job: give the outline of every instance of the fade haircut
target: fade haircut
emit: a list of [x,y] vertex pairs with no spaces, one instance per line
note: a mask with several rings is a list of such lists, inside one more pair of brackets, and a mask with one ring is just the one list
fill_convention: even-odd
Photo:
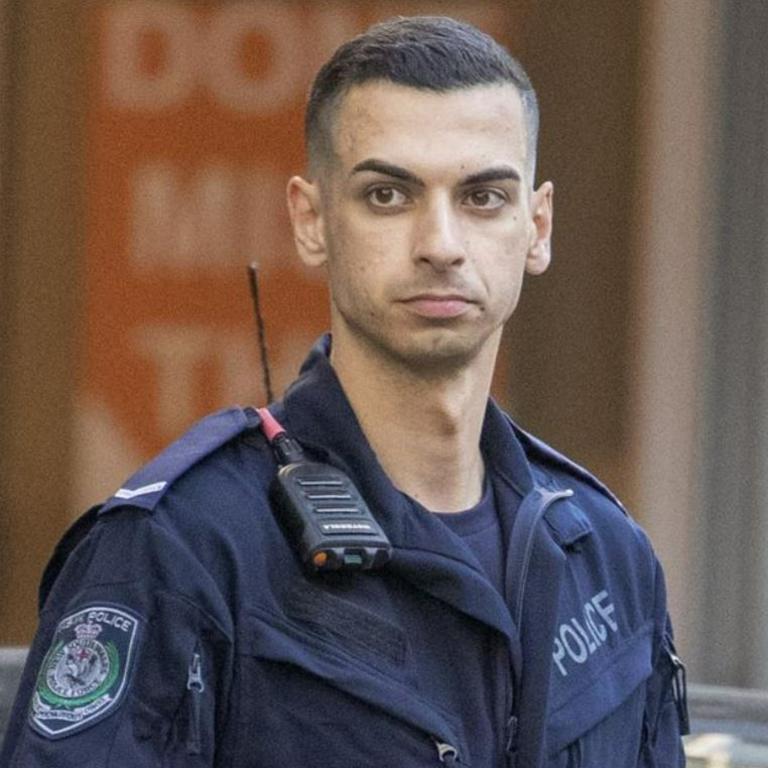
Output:
[[351,87],[373,81],[385,81],[427,91],[444,92],[481,85],[512,83],[521,97],[526,133],[526,161],[531,185],[534,179],[539,115],[536,94],[523,67],[493,38],[470,25],[448,17],[434,16],[396,17],[374,25],[365,32],[343,44],[318,72],[310,91],[305,120],[305,136],[310,174],[316,175],[322,166],[334,157],[333,122],[343,98]]

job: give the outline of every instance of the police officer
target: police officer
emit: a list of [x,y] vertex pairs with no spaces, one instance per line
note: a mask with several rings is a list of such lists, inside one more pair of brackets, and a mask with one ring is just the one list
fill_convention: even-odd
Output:
[[[516,308],[524,274],[542,274],[551,260],[552,184],[533,185],[538,112],[535,94],[522,67],[486,34],[446,17],[391,20],[344,44],[320,71],[311,92],[306,121],[309,173],[289,180],[288,198],[296,245],[304,264],[327,271],[331,296],[331,335],[321,339],[283,399],[266,413],[233,408],[205,419],[77,523],[60,544],[43,579],[39,624],[2,754],[2,766],[227,766],[231,768],[470,765],[476,768],[559,766],[678,766],[684,763],[680,739],[686,708],[666,610],[663,574],[645,535],[598,480],[519,428],[488,397],[502,327]],[[298,501],[272,495],[279,461],[329,466],[332,480],[297,479]],[[330,522],[319,535],[329,548],[309,553],[300,523],[282,520],[285,505],[308,505]],[[372,512],[344,532],[382,544],[380,549],[333,547],[333,538],[364,505]]]

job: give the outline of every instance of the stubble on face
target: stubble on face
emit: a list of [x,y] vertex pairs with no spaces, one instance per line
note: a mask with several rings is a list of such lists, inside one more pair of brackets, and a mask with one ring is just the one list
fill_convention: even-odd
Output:
[[[470,365],[482,354],[494,358],[503,325],[517,305],[529,236],[526,227],[528,185],[523,177],[516,187],[501,185],[509,200],[496,216],[481,215],[462,203],[461,178],[485,168],[512,165],[524,176],[526,139],[519,97],[513,86],[490,86],[436,95],[382,82],[352,88],[340,106],[335,122],[334,160],[328,164],[320,184],[335,344],[355,344],[362,353],[386,359],[392,364],[438,375]],[[369,186],[400,182],[378,174],[355,174],[354,166],[373,157],[411,171],[424,185],[401,185],[413,203],[386,215],[366,204],[364,195]],[[455,295],[467,300],[467,311],[458,317],[441,317],[420,313],[412,297]],[[442,249],[456,258],[435,257]]]

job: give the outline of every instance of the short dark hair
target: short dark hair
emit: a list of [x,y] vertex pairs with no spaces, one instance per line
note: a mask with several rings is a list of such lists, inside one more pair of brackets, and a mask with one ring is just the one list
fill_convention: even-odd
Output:
[[341,45],[319,71],[311,88],[305,118],[305,138],[310,169],[317,169],[318,163],[333,156],[332,119],[343,97],[352,86],[378,80],[436,92],[443,92],[480,85],[512,83],[516,88],[522,101],[526,132],[527,163],[533,184],[539,116],[536,94],[523,67],[509,52],[491,37],[472,26],[449,17],[435,16],[396,17],[374,25],[365,32]]

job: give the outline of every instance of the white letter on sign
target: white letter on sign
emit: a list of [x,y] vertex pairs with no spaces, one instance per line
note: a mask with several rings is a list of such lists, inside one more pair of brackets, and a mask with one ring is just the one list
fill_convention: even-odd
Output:
[[[295,9],[287,8],[283,4],[261,2],[257,4],[237,4],[224,8],[213,17],[205,49],[215,54],[209,57],[207,74],[208,86],[221,104],[243,113],[266,114],[277,110],[303,91],[304,53]],[[246,37],[255,34],[268,39],[271,56],[266,72],[257,79],[249,76],[241,62],[243,42]]]
[[[188,97],[194,86],[196,73],[196,32],[195,17],[190,11],[174,5],[134,1],[113,6],[107,10],[105,65],[105,79],[108,96],[119,106],[139,110],[157,110],[183,102]],[[163,41],[163,63],[157,72],[145,72],[142,67],[142,44],[147,35],[156,35]]]

